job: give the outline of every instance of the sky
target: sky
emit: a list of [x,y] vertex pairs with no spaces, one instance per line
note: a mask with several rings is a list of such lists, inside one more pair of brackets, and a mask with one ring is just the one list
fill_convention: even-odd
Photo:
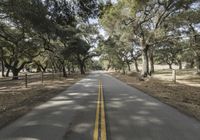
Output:
[[[106,32],[105,31],[102,27],[99,27],[99,29],[100,35],[101,35],[106,38],[107,36]],[[90,17],[89,22],[89,23],[93,24],[97,24],[100,25],[98,21],[98,19],[91,19]]]

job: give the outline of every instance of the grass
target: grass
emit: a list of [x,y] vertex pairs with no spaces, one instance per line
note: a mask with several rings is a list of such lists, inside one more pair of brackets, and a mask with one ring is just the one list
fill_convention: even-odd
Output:
[[[195,74],[196,71],[191,69],[187,70],[183,69],[185,70],[176,70],[176,75],[177,83],[187,85],[189,86],[200,87],[200,76]],[[161,80],[170,81],[168,82],[172,81],[172,70],[164,69],[166,70],[157,70],[153,76],[153,78]]]

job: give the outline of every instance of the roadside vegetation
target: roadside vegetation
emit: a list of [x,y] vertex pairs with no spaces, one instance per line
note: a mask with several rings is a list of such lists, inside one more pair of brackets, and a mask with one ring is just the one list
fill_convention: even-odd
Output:
[[59,1],[55,0],[6,0],[0,2],[0,56],[2,76],[9,76],[10,72],[12,73],[13,79],[18,79],[19,72],[23,70],[30,72],[35,68],[37,72],[44,71],[63,72],[63,77],[67,77],[67,73],[73,72],[79,70],[81,74],[85,74],[85,70],[89,67],[85,64],[91,63],[91,57],[99,55],[98,54],[94,47],[94,42],[98,40],[98,34],[97,25],[89,23],[89,18],[94,18],[98,9],[97,4],[93,1],[67,1],[63,0]]
[[[111,71],[114,76],[130,85],[135,87],[156,98],[175,107],[184,112],[200,119],[200,69],[200,2],[196,0],[123,0],[119,0],[116,2],[109,2],[104,6],[102,14],[100,16],[100,22],[107,34],[106,39],[99,43],[99,47],[102,53],[100,60],[102,62],[104,69]],[[172,73],[173,69],[176,69],[176,84],[174,81],[174,77]]]
[[67,89],[71,85],[84,77],[84,76],[89,69],[95,69],[99,67],[98,61],[92,60],[92,57],[100,55],[99,54],[95,47],[95,42],[98,41],[98,25],[89,21],[90,19],[97,18],[97,14],[99,10],[98,3],[95,1],[86,0],[82,1],[51,0],[0,0],[0,70],[1,74],[0,79],[0,127],[1,127],[20,116],[25,114],[35,106],[40,104],[48,100],[52,97]]
[[138,66],[138,61],[142,62],[141,74],[141,78],[145,78],[152,75],[154,72],[154,64],[168,64],[170,69],[172,69],[172,65],[175,64],[179,65],[179,69],[183,68],[182,63],[187,62],[186,68],[196,69],[196,73],[199,74],[200,68],[200,19],[200,4],[198,0],[151,0],[153,1],[145,0],[142,1],[138,0],[120,0],[116,3],[107,3],[100,17],[100,21],[107,34],[107,39],[101,42],[100,47],[101,45],[102,55],[101,60],[107,62],[106,69],[111,68],[125,73],[126,70],[130,71],[130,65],[135,64],[135,71],[139,71]]

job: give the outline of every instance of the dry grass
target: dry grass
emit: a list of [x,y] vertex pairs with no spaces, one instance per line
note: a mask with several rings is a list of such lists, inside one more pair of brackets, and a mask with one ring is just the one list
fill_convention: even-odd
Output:
[[46,77],[44,83],[45,84],[42,84],[40,79],[35,78],[31,80],[29,78],[29,81],[28,88],[25,88],[24,84],[24,80],[20,80],[12,81],[14,80],[2,81],[1,79],[0,88],[0,128],[1,128],[10,122],[23,115],[29,111],[34,107],[42,103],[47,101],[51,98],[55,96],[66,89],[68,87],[83,78],[84,76],[76,74],[72,74],[74,75],[71,75],[67,78],[56,78],[52,79],[52,77]]
[[[185,70],[176,70],[176,74],[177,82],[180,84],[188,85],[189,86],[200,87],[200,76],[195,74],[197,72],[194,70],[187,70],[183,69]],[[172,81],[172,70],[164,69],[166,70],[161,70],[155,71],[157,72],[153,75],[153,79],[154,78],[167,81]]]
[[[123,75],[116,73],[111,73],[112,75],[121,80],[132,86],[137,88],[154,97],[158,99],[163,102],[168,104],[189,115],[193,116],[198,119],[200,120],[200,85],[199,87],[200,81],[200,76],[193,75],[193,71],[179,71],[178,74],[178,83],[174,84],[171,80],[171,75],[169,70],[164,70],[166,71],[158,71],[154,76],[149,79],[145,81],[140,81],[137,73],[133,73],[130,75]],[[187,84],[185,84],[185,81],[187,81]]]

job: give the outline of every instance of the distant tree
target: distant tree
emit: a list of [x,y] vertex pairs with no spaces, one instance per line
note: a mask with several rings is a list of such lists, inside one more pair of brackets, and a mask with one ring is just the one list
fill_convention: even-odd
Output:
[[74,38],[72,41],[71,39],[69,43],[68,41],[68,45],[63,51],[63,55],[69,56],[73,55],[73,56],[76,60],[79,66],[81,74],[85,74],[85,69],[86,65],[85,67],[86,60],[87,60],[92,57],[96,55],[92,53],[90,53],[90,48],[91,48],[90,44],[88,44],[85,40],[78,38]]
[[[200,16],[199,14],[200,10],[198,6],[197,7],[193,5],[192,8],[190,8],[186,10],[178,12],[178,13],[169,19],[171,24],[173,24],[174,28],[173,30],[174,30],[178,31],[180,36],[185,36],[184,40],[187,42],[187,46],[185,46],[188,53],[184,52],[184,56],[190,63],[191,67],[193,67],[194,63],[194,61],[196,62],[197,72],[198,74],[200,70],[200,45],[199,47],[200,39],[200,33],[198,29],[199,28],[200,20]],[[191,56],[186,56],[186,54],[190,55]],[[196,4],[197,6],[197,3],[193,3]],[[190,54],[193,53],[193,55]],[[195,57],[192,57],[193,56]]]
[[[156,50],[156,61],[159,63],[165,63],[169,65],[169,69],[172,69],[172,64],[174,64],[178,61],[182,61],[181,60],[179,57],[179,55],[182,51],[182,47],[180,46],[176,46],[177,44],[172,43],[174,42],[165,42],[167,43],[162,43],[162,45],[158,48]],[[181,68],[183,67],[181,66],[180,66]]]

